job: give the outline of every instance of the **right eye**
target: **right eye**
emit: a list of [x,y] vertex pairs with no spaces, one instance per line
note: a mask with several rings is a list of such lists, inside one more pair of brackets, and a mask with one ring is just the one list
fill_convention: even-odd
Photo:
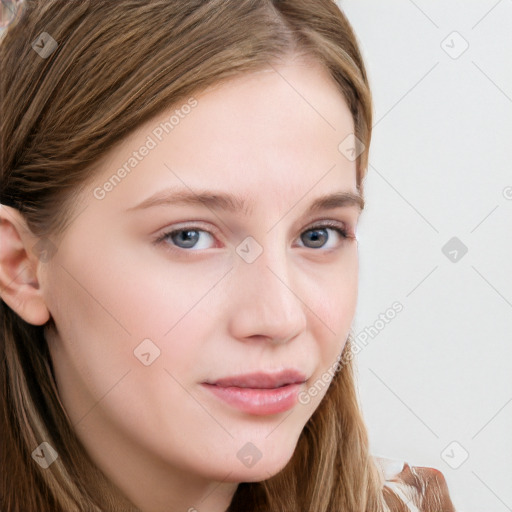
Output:
[[[161,243],[165,243],[172,246],[173,245],[180,249],[186,250],[189,249],[200,250],[207,249],[208,240],[204,240],[201,244],[201,233],[204,233],[213,239],[213,235],[208,231],[201,229],[197,226],[191,226],[184,228],[171,230],[166,232],[159,237],[156,241],[157,244]],[[204,239],[207,237],[202,237]]]

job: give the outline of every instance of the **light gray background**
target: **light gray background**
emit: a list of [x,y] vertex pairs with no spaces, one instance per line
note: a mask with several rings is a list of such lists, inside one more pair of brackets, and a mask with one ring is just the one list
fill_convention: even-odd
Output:
[[[359,38],[375,99],[375,117],[369,171],[364,185],[367,204],[358,228],[360,259],[360,289],[354,332],[358,335],[371,326],[377,326],[358,356],[360,394],[374,454],[406,461],[413,465],[434,467],[444,472],[457,512],[512,512],[512,32],[512,1],[338,0]],[[454,262],[442,253],[442,247],[455,236],[469,249]],[[405,308],[385,325],[375,322],[398,300]]]

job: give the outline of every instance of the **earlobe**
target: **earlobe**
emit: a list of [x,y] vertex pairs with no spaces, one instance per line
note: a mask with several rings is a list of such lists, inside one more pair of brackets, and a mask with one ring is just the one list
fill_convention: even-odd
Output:
[[37,243],[37,238],[30,231],[19,211],[4,205],[0,205],[0,295],[3,301],[26,322],[35,325],[44,325],[51,317],[41,292],[37,276],[38,259],[31,253],[30,248]]

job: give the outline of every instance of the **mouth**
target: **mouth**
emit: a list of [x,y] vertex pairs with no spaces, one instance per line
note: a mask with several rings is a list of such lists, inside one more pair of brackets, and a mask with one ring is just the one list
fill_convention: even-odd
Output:
[[305,375],[295,370],[287,370],[277,373],[268,373],[260,372],[223,378],[212,382],[205,382],[201,385],[228,405],[248,414],[261,415],[277,414],[291,409],[298,403],[297,398],[300,389],[307,379]]
[[257,372],[229,377],[219,379],[213,382],[207,382],[210,384],[225,388],[230,387],[261,389],[273,389],[293,384],[304,383],[307,379],[303,373],[292,369],[288,369],[275,373]]

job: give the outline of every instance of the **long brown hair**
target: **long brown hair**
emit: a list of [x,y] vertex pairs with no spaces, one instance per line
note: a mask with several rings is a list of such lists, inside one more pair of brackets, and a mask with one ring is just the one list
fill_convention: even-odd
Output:
[[[0,178],[0,203],[19,209],[35,236],[56,240],[69,224],[74,195],[89,179],[98,160],[140,124],[199,90],[245,72],[256,71],[294,52],[313,57],[326,66],[353,114],[356,137],[366,145],[357,161],[357,184],[361,193],[367,164],[372,122],[372,101],[364,64],[352,27],[333,0],[37,0],[29,0],[19,22],[9,28],[0,44],[1,157]],[[114,492],[75,436],[59,397],[43,327],[27,324],[0,300],[0,399],[1,453],[0,503],[2,511],[74,512],[116,510]],[[351,357],[345,357],[342,369],[336,373],[324,399],[303,430],[292,460],[279,474],[261,483],[241,483],[228,510],[232,512],[349,512],[377,512],[385,509],[382,485],[368,447],[367,435],[358,404]],[[46,470],[33,463],[30,453],[44,440],[55,448],[60,457]],[[31,45],[45,32],[58,43],[50,55],[39,55]],[[351,336],[343,352],[350,355]],[[397,503],[392,510],[403,510]]]

